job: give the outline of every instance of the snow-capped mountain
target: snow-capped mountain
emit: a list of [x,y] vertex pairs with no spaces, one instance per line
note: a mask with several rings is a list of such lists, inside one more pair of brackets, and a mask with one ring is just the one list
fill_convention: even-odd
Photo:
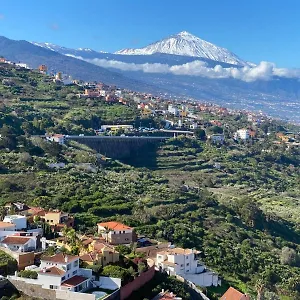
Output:
[[166,38],[159,41],[151,44],[143,48],[135,49],[125,49],[115,52],[115,54],[130,55],[149,55],[157,53],[173,54],[174,55],[188,56],[205,58],[217,61],[231,64],[245,66],[249,64],[240,58],[236,55],[227,49],[217,46],[211,43],[201,39],[185,31],[179,33]]
[[80,55],[80,53],[107,53],[103,51],[99,51],[99,52],[89,48],[80,48],[74,49],[63,47],[52,43],[44,42],[46,43],[38,42],[30,42],[34,45],[39,46],[43,48],[57,52],[65,55],[70,53],[77,52],[77,55]]

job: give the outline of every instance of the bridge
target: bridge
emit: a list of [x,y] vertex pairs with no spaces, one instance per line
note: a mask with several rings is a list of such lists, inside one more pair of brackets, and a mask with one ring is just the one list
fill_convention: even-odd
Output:
[[164,136],[166,137],[160,136],[74,136],[69,135],[65,136],[66,141],[72,140],[86,145],[98,152],[106,156],[111,158],[118,159],[127,158],[133,155],[139,155],[143,151],[148,150],[157,146],[162,142],[163,142],[171,137]]

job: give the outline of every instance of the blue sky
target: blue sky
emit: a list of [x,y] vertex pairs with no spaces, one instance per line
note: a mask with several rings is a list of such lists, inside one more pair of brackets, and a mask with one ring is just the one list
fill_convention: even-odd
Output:
[[0,13],[0,34],[13,39],[23,39],[31,41],[48,42],[72,48],[84,47],[112,52],[124,48],[135,48],[144,46],[172,34],[185,30],[190,32],[205,40],[227,48],[238,55],[243,59],[257,63],[263,60],[274,62],[278,67],[300,67],[299,51],[300,45],[300,20],[299,16],[300,6],[300,0],[187,0],[183,1],[175,0],[55,0],[48,1],[31,0],[1,0]]

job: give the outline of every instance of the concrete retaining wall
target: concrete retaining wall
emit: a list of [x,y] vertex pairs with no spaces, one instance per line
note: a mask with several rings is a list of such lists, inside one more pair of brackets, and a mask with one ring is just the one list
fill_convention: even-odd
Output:
[[12,285],[19,291],[20,291],[26,295],[31,297],[48,300],[55,300],[56,298],[56,291],[54,290],[43,289],[41,285],[33,284],[27,282],[16,280],[10,278],[9,280]]
[[65,291],[60,290],[56,290],[56,298],[54,299],[71,300],[95,300],[96,296],[92,294],[79,293],[75,292]]
[[34,282],[34,279],[16,280],[11,278],[7,279],[9,280],[10,284],[14,286],[18,291],[20,291],[26,295],[31,297],[48,300],[54,300],[58,299],[65,300],[95,300],[95,295],[82,293],[73,292],[69,291],[57,290],[46,289],[42,288],[42,285],[35,284],[29,282]]
[[95,284],[99,287],[105,289],[111,290],[115,290],[121,287],[121,280],[120,278],[116,278],[100,276],[99,279],[99,281],[94,281]]

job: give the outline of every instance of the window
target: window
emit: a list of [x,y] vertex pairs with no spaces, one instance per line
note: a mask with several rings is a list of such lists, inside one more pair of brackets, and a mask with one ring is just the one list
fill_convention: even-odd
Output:
[[125,231],[122,232],[125,234]]
[[71,264],[68,264],[67,266],[67,270],[70,270],[71,268]]
[[73,273],[73,275],[77,274],[77,270],[74,270],[76,271],[73,271],[72,275]]
[[65,276],[64,275],[61,279],[63,282],[65,280]]
[[78,266],[78,260],[76,260],[75,262],[74,260],[73,266],[76,267]]
[[181,268],[182,267],[185,265],[181,264]]
[[119,235],[120,234],[123,232],[119,231]]
[[50,289],[57,289],[59,287],[55,285],[50,285]]
[[187,263],[186,266],[189,266],[189,263]]
[[106,261],[106,257],[105,256],[103,257],[104,261]]

